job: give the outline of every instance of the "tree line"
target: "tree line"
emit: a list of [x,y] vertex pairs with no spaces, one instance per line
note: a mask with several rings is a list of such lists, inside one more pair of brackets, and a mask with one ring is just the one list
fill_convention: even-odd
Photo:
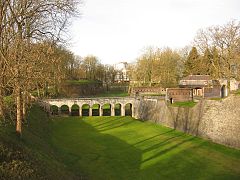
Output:
[[[0,118],[4,120],[8,111],[5,101],[7,96],[10,94],[14,101],[14,116],[16,127],[16,132],[21,135],[23,122],[25,122],[28,108],[30,104],[32,91],[37,91],[39,95],[46,96],[50,86],[58,94],[61,83],[65,80],[79,80],[83,79],[94,80],[98,80],[107,83],[113,83],[116,75],[119,72],[111,65],[103,65],[98,58],[91,55],[83,58],[76,56],[63,45],[65,41],[62,37],[72,16],[78,16],[77,6],[80,2],[76,0],[5,0],[0,2]],[[141,56],[137,58],[137,62],[129,67],[128,74],[135,86],[151,86],[172,87],[177,86],[179,79],[190,74],[208,74],[215,78],[235,78],[239,79],[240,57],[240,22],[236,21],[232,21],[222,26],[213,26],[199,31],[194,39],[193,47],[179,50],[174,50],[170,48],[155,48],[151,47],[147,48]]]
[[11,94],[14,100],[16,109],[16,132],[20,135],[22,131],[22,124],[25,118],[26,118],[27,108],[30,102],[30,92],[40,87],[46,87],[47,84],[58,84],[62,77],[62,73],[61,72],[65,57],[69,55],[58,43],[63,42],[62,36],[68,24],[71,17],[77,15],[77,6],[79,2],[76,0],[5,0],[0,2],[0,115],[4,120],[6,110],[4,104],[4,99],[7,94]]
[[106,83],[113,83],[114,81],[114,79],[118,71],[115,69],[113,65],[103,64],[101,62],[96,56],[92,55],[87,55],[89,56],[83,57],[76,56],[71,59],[70,64],[68,67],[67,78],[65,79],[72,80],[80,80],[84,79],[91,80],[100,81]]
[[228,79],[233,78],[240,79],[240,21],[232,21],[220,26],[214,26],[204,29],[199,30],[194,38],[192,47],[188,47],[178,50],[174,50],[170,48],[164,48],[162,49],[150,47],[146,49],[142,55],[138,58],[136,63],[129,68],[130,77],[133,83],[132,86],[150,86],[173,87],[178,85],[178,81],[183,77],[189,75],[209,75],[216,79],[223,78]]

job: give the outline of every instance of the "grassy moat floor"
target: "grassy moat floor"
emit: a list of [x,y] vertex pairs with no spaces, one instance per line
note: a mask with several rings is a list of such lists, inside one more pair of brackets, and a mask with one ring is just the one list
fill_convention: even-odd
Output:
[[240,179],[240,150],[238,150],[219,145],[206,140],[179,132],[159,125],[147,122],[142,122],[129,117],[56,117],[51,124],[52,134],[49,140],[59,156],[70,171],[83,173],[85,178],[94,179],[132,179],[152,180],[165,179]]

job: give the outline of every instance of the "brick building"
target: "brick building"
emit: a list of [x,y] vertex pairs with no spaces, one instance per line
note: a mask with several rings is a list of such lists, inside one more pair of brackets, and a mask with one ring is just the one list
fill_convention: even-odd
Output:
[[218,98],[225,97],[228,95],[227,84],[227,80],[223,79],[219,80],[215,80],[213,79],[208,75],[190,75],[180,80],[179,84],[179,88],[168,88],[167,91],[166,96],[166,100],[171,101],[169,102],[184,101],[191,101],[195,98]]
[[191,88],[167,88],[166,91],[166,100],[170,102],[170,103],[177,102],[189,101],[193,101],[193,89]]
[[158,94],[161,95],[165,95],[166,93],[165,89],[160,87],[132,87],[131,90],[131,94],[134,95],[154,95]]
[[227,82],[226,82],[223,80],[214,80],[208,75],[190,75],[180,80],[179,87],[182,88],[192,88],[193,90],[193,96],[196,97],[223,97],[227,96]]

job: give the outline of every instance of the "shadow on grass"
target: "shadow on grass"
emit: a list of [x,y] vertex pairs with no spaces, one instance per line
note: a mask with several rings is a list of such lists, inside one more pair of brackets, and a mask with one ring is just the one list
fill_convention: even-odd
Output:
[[134,144],[132,145],[137,145],[145,142],[150,140],[161,136],[162,135],[164,135],[172,132],[175,130],[169,130],[169,131],[155,135],[146,139],[145,139]]
[[119,122],[112,124],[107,125],[99,128],[98,130],[101,132],[115,129],[121,127],[126,126],[133,123],[134,122],[131,121],[127,122]]
[[173,143],[175,139],[183,136],[185,134],[180,134],[178,135],[169,137],[160,141],[160,142],[149,147],[143,150],[143,152],[152,151],[150,150],[158,149],[163,146],[171,143],[172,141]]
[[[79,122],[75,119],[64,121],[58,121],[57,126],[53,126],[54,128],[54,137],[52,142],[58,152],[61,156],[67,167],[77,173],[80,169],[84,171],[89,179],[125,179],[134,178],[139,173],[141,161],[141,151],[133,146],[113,136],[106,134],[104,134],[97,130],[92,126],[85,122],[80,120],[80,126],[76,126]],[[128,168],[131,163],[131,169]],[[65,128],[58,128],[62,126]]]
[[[180,145],[184,145],[183,144],[193,140],[196,137],[191,137],[191,138],[181,141],[164,149],[150,157],[142,161],[143,162],[145,162],[153,159],[165,154],[174,149],[177,149]],[[147,150],[147,151],[151,151],[152,149],[156,149],[160,147],[160,146],[164,146],[165,143],[165,146],[168,142],[168,141],[173,139],[177,137],[170,137],[172,138],[168,138],[167,140],[160,143],[157,146],[155,145],[152,147],[148,149]]]
[[[96,124],[93,120],[74,118],[56,122],[54,126],[53,144],[62,156],[65,163],[70,169],[76,172],[80,169],[88,175],[89,179],[200,179],[211,179],[215,178],[220,179],[236,179],[240,177],[240,170],[237,168],[240,163],[239,159],[232,160],[235,154],[231,154],[231,158],[226,158],[224,152],[218,152],[218,146],[214,149],[199,138],[191,136],[166,128],[161,128],[157,127],[158,135],[155,126],[149,127],[147,123],[143,123],[122,117],[117,117],[114,119],[110,118],[110,120],[106,119],[96,118]],[[114,130],[106,133],[104,131],[117,129],[118,128],[117,134]],[[240,157],[240,152],[236,152],[236,157]],[[131,129],[126,128],[131,123]],[[229,169],[229,163],[234,165]],[[141,139],[140,142],[133,138]],[[148,127],[151,130],[145,131]]]
[[[115,121],[123,119],[125,117],[119,116],[121,117],[116,117],[115,120],[112,119],[108,120],[103,120],[105,119],[100,117],[101,118],[99,118],[101,122],[96,124],[93,124],[93,127],[96,128],[103,126],[101,125],[111,124],[114,122],[112,121],[116,122]],[[106,119],[106,116],[105,118]]]

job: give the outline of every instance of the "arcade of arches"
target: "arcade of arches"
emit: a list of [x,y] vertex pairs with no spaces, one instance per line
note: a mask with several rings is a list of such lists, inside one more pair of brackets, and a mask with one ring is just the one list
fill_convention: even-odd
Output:
[[63,105],[60,107],[55,106],[57,105],[52,105],[50,108],[51,113],[54,115],[62,115],[81,116],[132,116],[132,105],[133,104],[129,103],[125,105],[117,104],[113,105],[109,104],[105,104],[102,106],[98,104],[95,104],[92,106],[85,104],[80,107],[79,105],[74,104],[73,106],[69,107],[67,105]]
[[93,99],[78,99],[70,100],[72,99],[66,100],[68,99],[60,100],[48,100],[43,103],[45,103],[44,108],[53,115],[60,115],[81,116],[132,116],[133,114],[133,106],[134,102],[130,99],[108,98],[100,99],[95,98],[97,99],[91,98]]

